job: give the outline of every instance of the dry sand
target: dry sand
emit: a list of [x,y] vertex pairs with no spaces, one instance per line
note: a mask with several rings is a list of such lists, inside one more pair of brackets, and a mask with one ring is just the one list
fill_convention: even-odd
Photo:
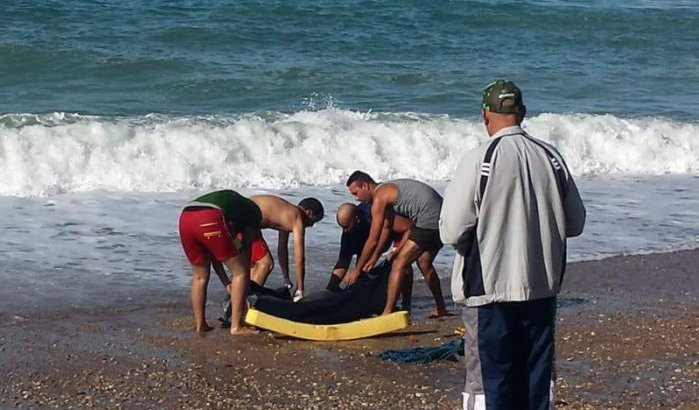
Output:
[[[173,296],[173,306],[133,306],[102,312],[69,311],[36,318],[0,317],[7,325],[0,330],[0,408],[122,408],[331,409],[460,409],[464,367],[460,362],[443,361],[426,364],[398,364],[380,360],[374,355],[385,349],[439,345],[455,338],[454,329],[461,326],[459,316],[429,320],[424,318],[431,304],[423,282],[415,283],[416,310],[411,328],[398,333],[360,341],[322,343],[294,340],[265,333],[233,339],[221,328],[201,336],[193,333],[186,289]],[[560,296],[557,333],[558,409],[699,409],[699,277],[697,273],[699,250],[665,254],[621,257],[569,265],[563,292]],[[213,324],[219,312],[216,302],[209,307],[208,317]]]

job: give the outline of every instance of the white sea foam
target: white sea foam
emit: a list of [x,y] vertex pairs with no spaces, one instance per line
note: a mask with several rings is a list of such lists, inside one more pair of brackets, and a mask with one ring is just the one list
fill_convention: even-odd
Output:
[[[101,192],[71,193],[50,198],[0,197],[0,215],[9,216],[0,220],[0,280],[5,286],[0,287],[0,312],[10,313],[71,307],[137,306],[142,303],[159,303],[173,300],[173,292],[180,292],[179,300],[185,301],[191,274],[178,240],[177,223],[181,206],[201,192],[149,193]],[[580,177],[578,183],[588,211],[584,234],[568,241],[568,256],[571,261],[606,258],[614,255],[662,252],[699,248],[699,177],[671,175],[639,178],[612,178]],[[271,192],[295,202],[302,197],[311,196],[319,198],[325,206],[326,217],[306,232],[306,273],[308,289],[323,289],[336,260],[339,248],[340,229],[336,224],[334,214],[340,203],[353,200],[343,184],[330,187],[308,186]],[[450,275],[454,252],[450,246],[444,246],[434,262],[440,277]],[[215,302],[224,296],[224,291],[213,276],[209,299]],[[267,229],[264,234],[277,262],[277,233]],[[282,278],[278,264],[268,282],[271,287],[281,286]],[[438,183],[433,186],[442,193],[445,184]],[[260,190],[240,190],[247,195]]]
[[[463,119],[442,115],[365,113],[329,108],[321,111],[304,111],[291,114],[273,113],[224,117],[220,116],[178,117],[155,115],[126,118],[83,116],[72,114],[7,114],[0,117],[0,195],[37,196],[68,192],[87,192],[98,190],[129,192],[168,192],[219,187],[253,187],[275,189],[311,185],[340,184],[353,169],[364,169],[379,179],[408,177],[431,181],[444,181],[450,178],[462,153],[487,139],[477,118]],[[575,175],[629,175],[695,174],[699,172],[699,125],[658,118],[623,119],[609,115],[560,114],[542,114],[526,120],[525,126],[532,134],[557,146],[563,154]]]

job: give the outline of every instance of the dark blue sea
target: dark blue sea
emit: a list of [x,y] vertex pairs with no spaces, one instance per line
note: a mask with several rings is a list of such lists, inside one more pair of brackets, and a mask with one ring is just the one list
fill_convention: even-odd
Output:
[[0,113],[35,113],[64,112],[110,116],[158,113],[177,115],[235,114],[272,111],[291,112],[330,105],[357,111],[443,113],[461,117],[475,115],[482,86],[494,78],[508,77],[525,89],[531,112],[615,114],[626,117],[657,116],[694,121],[699,110],[699,2],[691,0],[443,1],[235,1],[150,1],[4,0],[0,10]]

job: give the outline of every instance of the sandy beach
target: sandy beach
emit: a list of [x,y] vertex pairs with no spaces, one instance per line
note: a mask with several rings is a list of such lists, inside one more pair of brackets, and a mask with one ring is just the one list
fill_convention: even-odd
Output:
[[[187,289],[172,295],[172,304],[164,306],[134,305],[103,311],[80,311],[56,312],[39,317],[2,317],[4,323],[11,322],[0,331],[0,408],[111,408],[362,409],[460,409],[464,367],[461,362],[444,361],[421,364],[398,364],[381,360],[375,355],[386,349],[438,345],[455,339],[454,328],[461,326],[459,315],[430,321],[424,317],[431,304],[423,283],[417,281],[414,288],[416,309],[411,327],[398,333],[365,340],[321,343],[295,340],[264,332],[258,335],[232,338],[221,328],[201,336],[192,332]],[[565,409],[699,409],[699,275],[699,250],[662,254],[620,257],[570,264],[559,303],[557,338],[557,407]],[[212,324],[220,312],[217,302],[212,301],[207,316]]]

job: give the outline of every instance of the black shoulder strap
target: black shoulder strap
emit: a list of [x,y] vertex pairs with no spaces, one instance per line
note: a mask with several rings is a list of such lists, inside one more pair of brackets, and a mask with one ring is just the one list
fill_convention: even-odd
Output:
[[480,197],[482,200],[487,183],[490,174],[492,157],[495,149],[501,140],[502,136],[494,140],[487,148],[481,168],[480,181],[480,185],[479,189]]

